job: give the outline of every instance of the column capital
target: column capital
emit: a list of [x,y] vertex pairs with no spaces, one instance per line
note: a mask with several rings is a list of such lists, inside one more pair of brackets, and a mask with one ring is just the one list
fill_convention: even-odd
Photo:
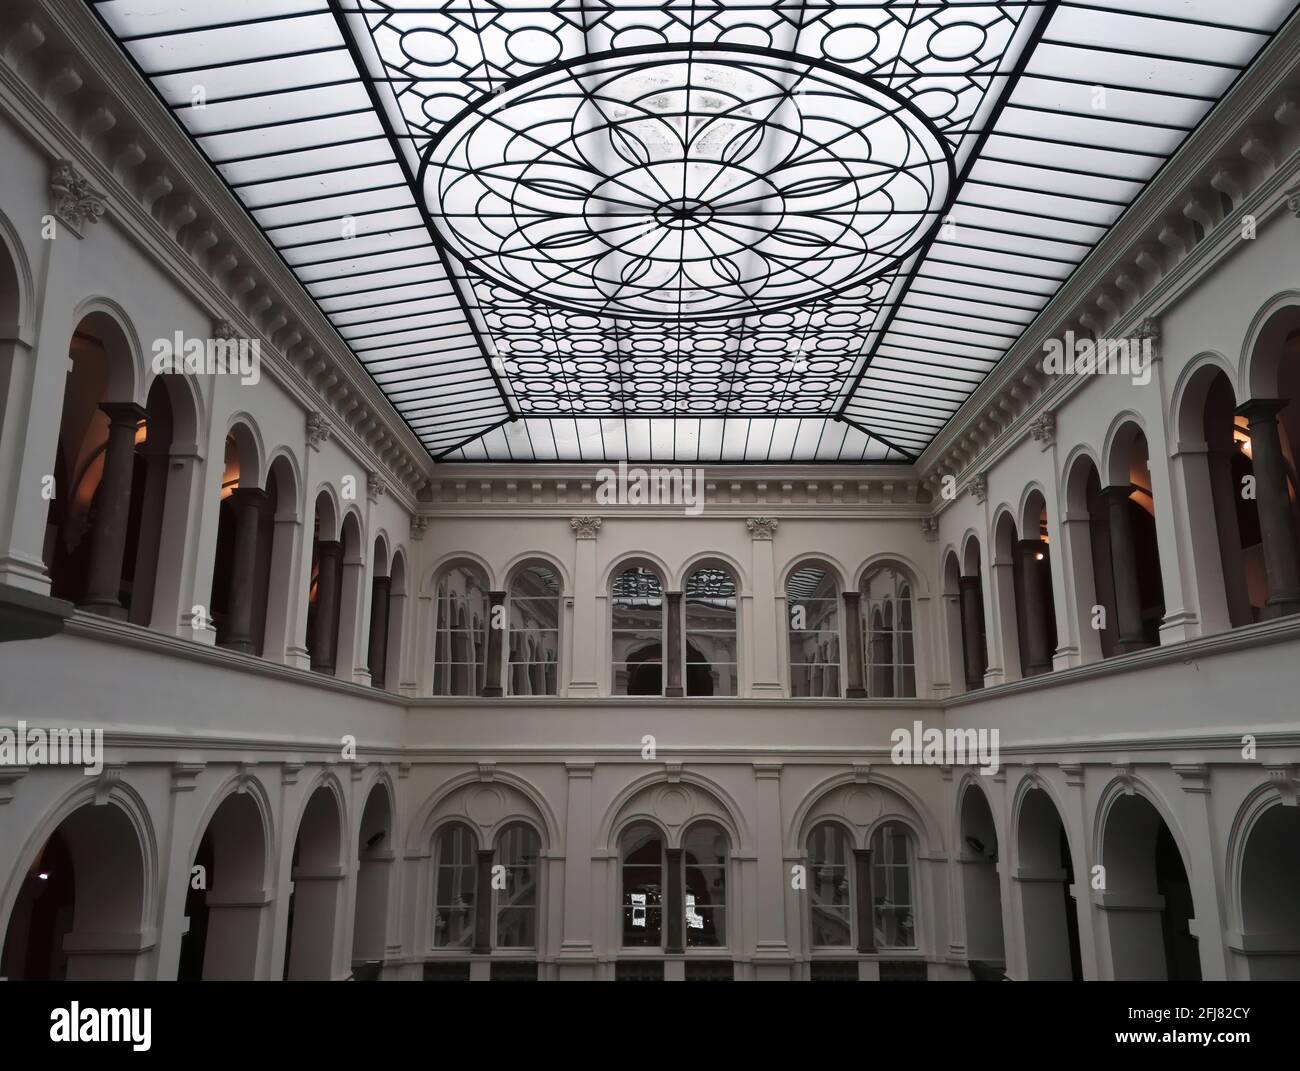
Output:
[[746,527],[754,541],[762,540],[769,541],[774,540],[774,535],[779,523],[778,518],[766,517],[755,517],[746,519]]
[[600,517],[584,516],[571,518],[570,525],[577,540],[595,540],[604,520]]
[[1250,423],[1261,422],[1274,418],[1289,404],[1287,399],[1281,399],[1257,398],[1248,400],[1237,407],[1234,413],[1246,417]]
[[132,402],[104,402],[99,405],[99,409],[109,417],[111,426],[118,427],[130,426],[135,427],[148,418],[148,412],[144,407]]

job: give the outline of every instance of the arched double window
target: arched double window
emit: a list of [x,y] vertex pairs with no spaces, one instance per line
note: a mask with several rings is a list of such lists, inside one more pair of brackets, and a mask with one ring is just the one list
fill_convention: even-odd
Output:
[[[811,943],[814,948],[856,948],[860,951],[915,947],[913,855],[910,832],[900,822],[883,823],[871,837],[869,867],[863,853],[854,853],[848,830],[834,822],[823,822],[814,827],[808,838],[809,871],[807,877],[811,915]],[[866,933],[866,907],[862,897],[869,897],[871,933]]]
[[[479,856],[477,838],[471,828],[458,822],[443,827],[436,837],[434,855],[435,862],[432,943],[434,948],[461,948],[485,951],[491,947],[525,949],[537,947],[540,838],[535,830],[525,823],[517,822],[507,826],[498,834],[491,858]],[[488,905],[488,915],[482,918],[478,913],[482,904]]]
[[809,869],[807,880],[811,910],[812,947],[853,947],[853,859],[850,840],[846,831],[836,823],[826,822],[815,827],[809,837],[808,847]]
[[901,823],[892,822],[881,825],[871,838],[872,868],[873,921],[876,948],[915,948],[914,889],[911,834]]
[[489,613],[487,582],[478,570],[469,565],[448,568],[438,580],[435,599],[435,657],[433,694],[447,696],[476,696],[482,693],[486,672],[486,629]]
[[861,602],[864,625],[866,684],[868,696],[874,698],[911,697],[916,696],[916,676],[913,629],[912,585],[906,574],[893,566],[878,566],[868,571],[862,579]]
[[788,578],[786,592],[787,602],[790,681],[791,697],[841,697],[840,664],[839,588],[834,573],[821,563],[809,563],[793,571]]
[[663,654],[664,650],[664,604],[661,580],[656,573],[642,566],[632,566],[615,575],[611,591],[612,613],[611,651],[612,655],[612,695],[631,696],[664,694]]
[[435,851],[435,876],[434,889],[433,946],[439,948],[471,948],[474,936],[474,913],[477,889],[476,838],[471,830],[463,825],[455,824],[444,827],[437,836]]
[[511,695],[558,695],[559,654],[560,586],[555,570],[543,565],[533,565],[516,571],[509,588],[509,633],[507,677],[507,692]]
[[702,567],[693,571],[687,579],[684,592],[686,695],[691,696],[734,696],[738,695],[737,622],[737,588],[735,580],[727,570],[714,567]]
[[684,948],[715,948],[727,945],[727,874],[730,842],[725,831],[713,822],[697,822],[686,831],[680,849],[668,849],[661,830],[648,823],[636,823],[626,830],[621,839],[621,889],[622,943],[624,947],[647,947],[678,951]]

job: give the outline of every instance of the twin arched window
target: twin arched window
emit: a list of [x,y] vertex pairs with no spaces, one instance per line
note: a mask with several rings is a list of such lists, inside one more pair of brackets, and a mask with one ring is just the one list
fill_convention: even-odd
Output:
[[906,575],[893,566],[880,566],[869,570],[863,578],[861,600],[864,623],[866,689],[870,698],[915,697],[916,682],[911,585]]
[[[432,943],[435,948],[535,948],[537,944],[540,839],[534,829],[523,823],[512,823],[499,833],[491,857],[480,857],[474,832],[464,824],[454,823],[440,830],[435,841],[434,893]],[[481,904],[488,905],[489,916],[481,921],[477,913]]]
[[510,585],[508,664],[506,668],[508,695],[558,695],[559,656],[560,586],[555,570],[543,565],[532,565],[517,571]]
[[[676,659],[687,696],[733,696],[738,695],[737,587],[734,577],[726,570],[711,566],[696,568],[687,578],[680,610],[676,601],[666,600],[658,574],[643,566],[631,566],[616,574],[611,585],[611,637],[612,695],[665,695],[668,659]],[[667,620],[668,610],[684,615],[681,620]]]
[[842,693],[840,674],[840,594],[833,571],[817,563],[810,563],[792,571],[786,583],[791,697],[840,697]]
[[661,830],[647,823],[638,823],[626,829],[621,840],[622,902],[622,946],[661,948],[673,951],[683,947],[718,948],[727,945],[727,900],[728,836],[722,828],[711,822],[697,822],[687,830],[680,849],[668,849]]
[[[824,822],[814,827],[808,838],[809,871],[807,877],[811,915],[811,943],[814,948],[909,948],[916,947],[911,838],[905,826],[897,822],[885,822],[872,834],[870,870],[856,858],[848,832],[836,822]],[[859,896],[870,896],[872,936],[866,943],[859,931]]]
[[704,566],[692,572],[686,581],[684,595],[685,619],[685,683],[687,696],[736,696],[738,692],[737,621],[737,588],[734,578],[724,569]]
[[489,617],[489,600],[486,580],[478,570],[469,566],[459,566],[445,570],[438,581],[435,597],[435,657],[433,694],[444,696],[476,696],[482,693],[486,673],[487,629]]

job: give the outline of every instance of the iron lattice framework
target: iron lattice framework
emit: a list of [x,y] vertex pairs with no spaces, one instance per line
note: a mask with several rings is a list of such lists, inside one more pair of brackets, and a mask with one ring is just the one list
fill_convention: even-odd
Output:
[[459,460],[910,461],[927,445],[1288,16],[1296,0],[1102,0],[875,0],[663,0],[657,3],[614,0],[251,0],[164,6],[140,0],[88,0],[434,457]]

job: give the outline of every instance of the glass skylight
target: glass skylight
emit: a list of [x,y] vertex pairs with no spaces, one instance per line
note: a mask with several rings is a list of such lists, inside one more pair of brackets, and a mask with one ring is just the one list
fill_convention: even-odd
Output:
[[548,4],[477,0],[232,0],[161,5],[152,0],[90,0],[94,8],[435,459],[495,461],[909,461],[922,451],[1291,12],[1295,0],[1157,0],[879,3],[565,0]]

